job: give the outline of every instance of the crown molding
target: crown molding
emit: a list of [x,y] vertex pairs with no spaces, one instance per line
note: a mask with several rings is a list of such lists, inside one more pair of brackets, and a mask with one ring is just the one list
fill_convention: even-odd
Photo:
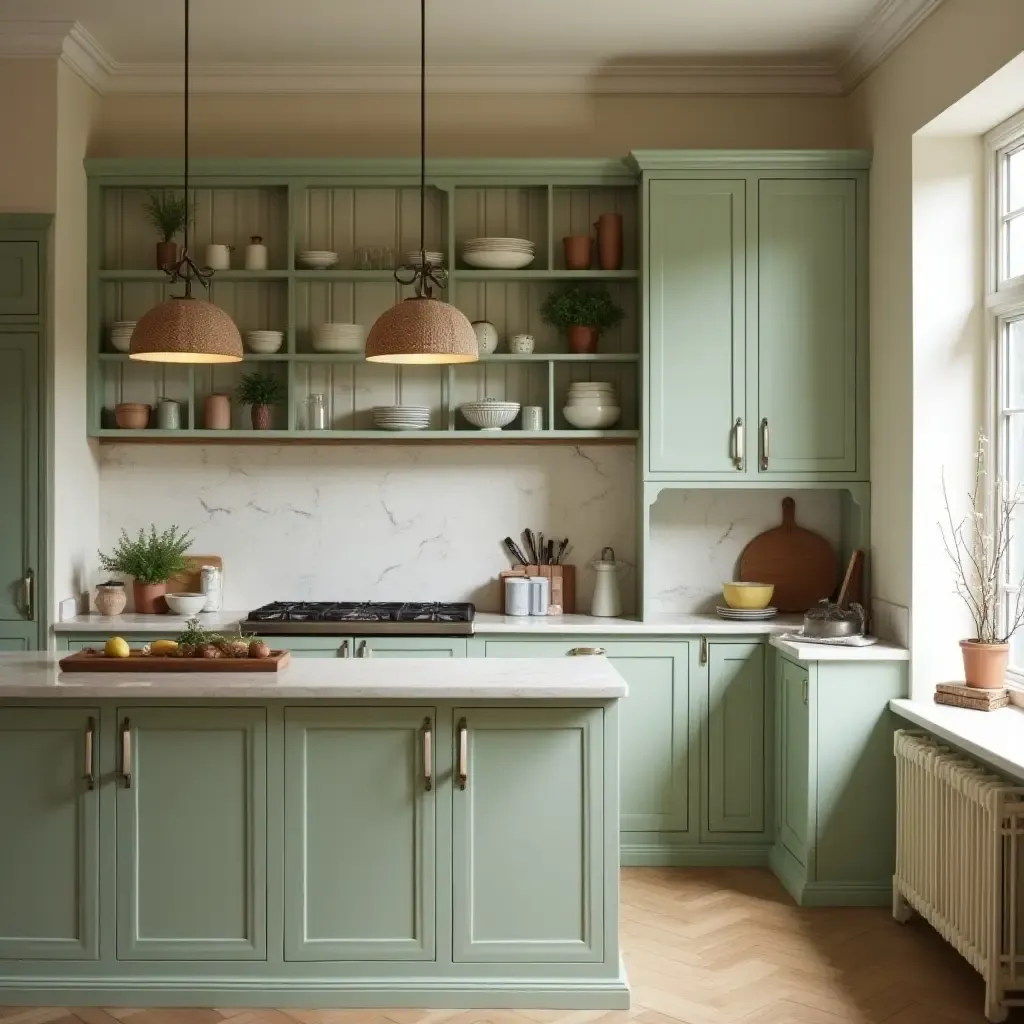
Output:
[[850,92],[876,68],[935,11],[940,7],[944,0],[881,0],[861,26],[838,66],[834,70],[845,92]]
[[110,57],[97,40],[81,24],[76,22],[69,31],[63,43],[61,54],[61,59],[98,93],[104,93],[111,78],[112,63]]

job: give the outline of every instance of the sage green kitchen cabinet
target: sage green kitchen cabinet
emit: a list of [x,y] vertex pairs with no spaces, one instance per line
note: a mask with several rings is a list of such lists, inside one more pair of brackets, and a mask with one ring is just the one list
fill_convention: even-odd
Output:
[[99,832],[99,795],[95,785],[98,770],[99,740],[97,733],[98,710],[91,708],[40,708],[17,707],[0,709],[0,807],[3,821],[0,830],[0,960],[94,960],[98,958]]
[[777,724],[777,789],[778,839],[800,865],[806,865],[810,835],[810,760],[809,669],[780,657],[778,663]]
[[452,814],[453,960],[457,963],[600,962],[604,955],[604,918],[605,853],[603,843],[603,711],[590,708],[503,708],[467,707],[454,709],[455,764]]
[[[38,318],[41,314],[42,241],[33,238],[0,237],[0,321],[20,321]],[[0,223],[0,236],[4,233],[4,225]],[[15,221],[13,217],[5,217],[3,221]]]
[[767,790],[765,728],[765,647],[763,643],[716,642],[708,642],[707,705],[703,736],[703,804],[705,812],[702,828],[708,836],[762,840],[766,831],[765,811]]
[[435,779],[433,738],[435,731],[436,708],[398,707],[324,707],[290,708],[285,711],[285,956],[286,960],[433,960],[435,956]]
[[449,637],[411,636],[407,637],[385,636],[373,636],[371,637],[356,637],[355,642],[355,656],[361,657],[410,658],[448,658],[465,657],[467,653],[467,642],[465,638]]
[[267,846],[267,814],[266,711],[251,707],[146,707],[120,707],[117,712],[118,743],[117,788],[117,956],[123,960],[262,960],[266,958]]

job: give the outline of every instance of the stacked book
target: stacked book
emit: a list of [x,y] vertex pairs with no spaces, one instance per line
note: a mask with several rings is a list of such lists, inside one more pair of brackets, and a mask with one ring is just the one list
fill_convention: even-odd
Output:
[[1007,688],[981,689],[958,684],[938,684],[934,698],[936,703],[977,710],[990,711],[1005,707],[1010,703]]

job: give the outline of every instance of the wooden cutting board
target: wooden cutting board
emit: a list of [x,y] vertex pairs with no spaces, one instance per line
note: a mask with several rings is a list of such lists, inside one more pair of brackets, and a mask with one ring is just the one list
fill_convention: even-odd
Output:
[[771,604],[782,612],[803,613],[819,600],[831,597],[836,589],[839,571],[839,557],[825,538],[796,524],[796,505],[793,498],[787,497],[782,500],[782,524],[755,537],[742,552],[739,562],[739,581],[771,583],[776,587]]
[[167,593],[201,593],[201,566],[206,565],[215,566],[223,570],[223,562],[221,556],[213,555],[185,555],[186,568],[183,572],[167,581]]
[[269,657],[263,659],[247,658],[190,658],[144,655],[140,650],[133,649],[127,658],[108,657],[98,650],[85,649],[63,658],[58,662],[63,672],[117,672],[132,671],[137,673],[156,672],[254,672],[259,673],[276,672],[290,664],[291,654],[286,650],[272,650]]

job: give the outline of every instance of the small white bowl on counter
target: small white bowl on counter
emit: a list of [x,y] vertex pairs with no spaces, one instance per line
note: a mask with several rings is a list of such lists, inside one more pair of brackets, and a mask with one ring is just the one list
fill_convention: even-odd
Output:
[[172,614],[191,617],[200,613],[207,602],[207,595],[200,593],[183,592],[172,594],[166,594],[165,599]]

